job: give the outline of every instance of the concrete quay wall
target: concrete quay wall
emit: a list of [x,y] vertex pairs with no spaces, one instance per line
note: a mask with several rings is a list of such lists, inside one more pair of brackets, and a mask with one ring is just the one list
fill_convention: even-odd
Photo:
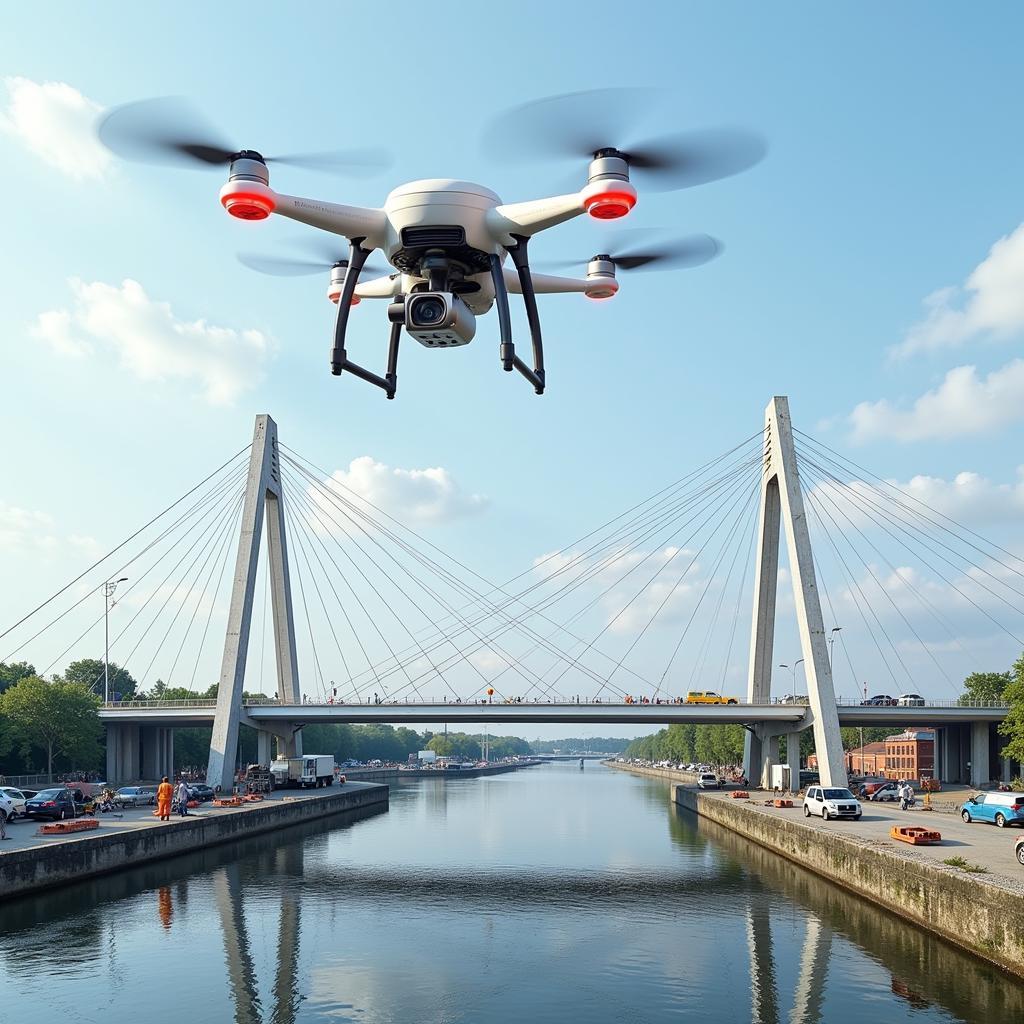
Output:
[[612,759],[601,762],[609,767],[648,777],[656,777],[666,779],[678,783],[684,783],[697,784],[698,774],[674,769],[667,769],[619,763]]
[[857,838],[834,834],[824,838],[820,831],[796,821],[761,813],[738,802],[705,795],[679,784],[673,788],[673,799],[678,805],[716,823],[883,907],[888,912],[902,917],[1015,974],[1024,977],[1024,933],[1018,897],[976,876],[966,876],[940,865],[914,860]]
[[21,849],[0,855],[0,890],[5,897],[27,893],[126,869],[137,865],[178,855],[346,812],[375,807],[386,809],[389,797],[388,786],[357,783],[338,792],[289,800],[268,801],[201,817],[187,817],[156,825],[124,831],[80,833],[80,837],[56,841],[50,846]]

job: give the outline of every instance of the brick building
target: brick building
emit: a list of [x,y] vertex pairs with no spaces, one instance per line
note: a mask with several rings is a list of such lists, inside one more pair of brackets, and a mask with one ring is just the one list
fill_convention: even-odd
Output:
[[859,776],[881,776],[885,772],[887,751],[886,743],[880,741],[866,744],[847,752],[845,756],[848,774]]
[[885,741],[885,763],[884,774],[886,778],[895,779],[917,780],[934,777],[935,734],[931,731],[921,730],[907,730],[905,732],[887,737]]

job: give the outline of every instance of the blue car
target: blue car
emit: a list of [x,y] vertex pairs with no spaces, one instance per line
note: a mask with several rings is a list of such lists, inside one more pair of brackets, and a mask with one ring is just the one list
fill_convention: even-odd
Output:
[[1024,793],[993,792],[975,794],[962,805],[961,816],[965,823],[976,821],[992,823],[1001,828],[1011,824],[1024,825]]

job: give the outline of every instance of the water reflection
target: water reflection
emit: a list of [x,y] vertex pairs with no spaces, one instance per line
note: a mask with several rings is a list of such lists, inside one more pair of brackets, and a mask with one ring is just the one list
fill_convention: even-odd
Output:
[[[451,1024],[698,1020],[705,1024],[840,1024],[914,1016],[920,1022],[1024,1020],[1024,986],[712,823],[701,822],[668,803],[667,787],[600,769],[583,773],[554,767],[490,780],[410,783],[394,787],[390,813],[367,812],[304,826],[12,903],[0,911],[0,973],[18,979],[5,1008],[19,1024],[81,1019],[82,999],[95,1005],[94,1019],[129,1020],[145,1005],[146,1023],[322,1024],[360,1020]],[[38,964],[54,965],[42,980]]]

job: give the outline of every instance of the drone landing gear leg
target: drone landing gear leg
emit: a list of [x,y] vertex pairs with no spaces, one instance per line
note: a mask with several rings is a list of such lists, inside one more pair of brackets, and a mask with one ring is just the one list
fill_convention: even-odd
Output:
[[543,394],[545,382],[543,347],[539,315],[533,283],[528,262],[527,248],[529,239],[525,236],[513,236],[518,244],[508,250],[518,274],[531,336],[534,366],[533,375],[527,373],[520,359],[521,371],[534,385],[538,395]]
[[543,394],[544,389],[543,368],[539,373],[533,370],[516,355],[512,338],[511,321],[508,296],[500,260],[493,252],[490,256],[490,266],[500,331],[500,358],[505,371],[518,370],[534,387],[537,394]]
[[331,371],[334,376],[346,371],[365,381],[383,389],[389,399],[393,399],[396,388],[397,341],[392,330],[388,378],[383,378],[348,359],[345,347],[345,338],[348,320],[359,274],[372,250],[364,250],[360,244],[364,238],[350,239],[349,263],[338,305],[334,336],[334,345],[331,352]]

